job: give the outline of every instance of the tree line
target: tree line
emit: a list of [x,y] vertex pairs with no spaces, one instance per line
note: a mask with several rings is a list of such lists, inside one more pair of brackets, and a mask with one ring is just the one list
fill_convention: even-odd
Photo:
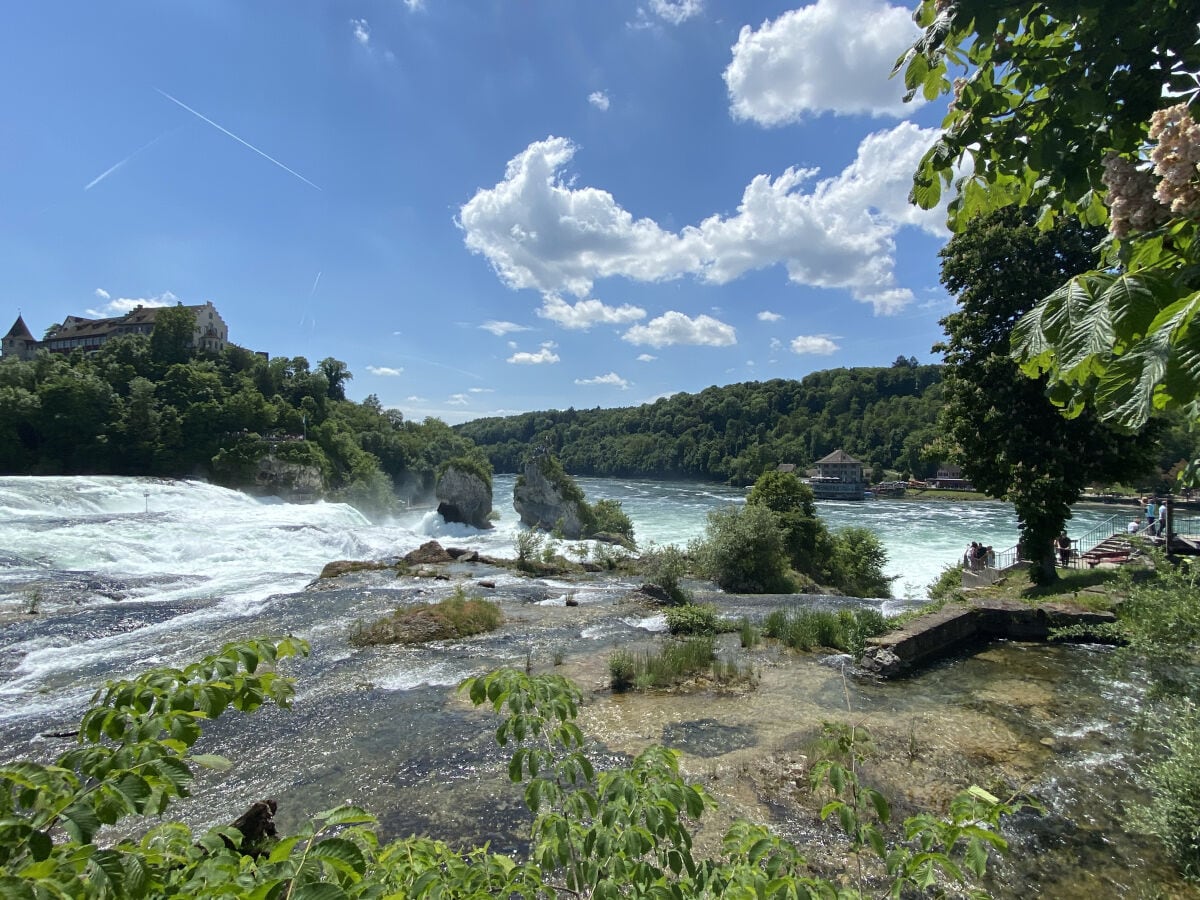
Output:
[[42,354],[27,362],[9,356],[0,361],[0,474],[23,475],[109,474],[202,477],[238,488],[252,483],[258,462],[266,457],[315,467],[327,492],[369,511],[386,511],[401,497],[431,492],[439,466],[447,460],[473,453],[471,442],[437,419],[408,423],[398,410],[385,409],[374,394],[360,404],[346,399],[345,386],[353,377],[344,362],[329,357],[312,366],[305,357],[265,357],[232,344],[221,354],[195,352],[190,346],[195,314],[184,307],[160,310],[152,335],[121,335],[92,353]]
[[936,418],[941,405],[942,368],[901,357],[890,367],[835,369],[815,372],[798,381],[782,379],[710,387],[696,394],[682,393],[637,407],[553,410],[479,419],[455,427],[456,432],[473,440],[488,456],[497,472],[518,472],[525,449],[535,445],[551,449],[570,473],[582,476],[693,478],[749,485],[763,472],[785,462],[804,467],[841,447],[881,475],[886,468],[919,478],[934,474],[939,460],[928,451],[937,435]]

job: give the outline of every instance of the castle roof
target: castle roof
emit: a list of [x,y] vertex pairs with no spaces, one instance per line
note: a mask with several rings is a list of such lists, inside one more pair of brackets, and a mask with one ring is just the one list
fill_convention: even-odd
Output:
[[826,464],[855,464],[862,465],[861,461],[855,459],[839,448],[816,463],[817,465]]
[[33,341],[33,337],[23,320],[23,317],[19,314],[15,322],[5,337],[7,339],[15,338]]
[[[155,307],[139,306],[122,316],[97,319],[88,319],[70,315],[53,334],[54,339],[67,338],[82,338],[109,334],[119,327],[137,325],[153,325],[159,310],[167,307]],[[190,305],[182,307],[198,314],[207,305]]]

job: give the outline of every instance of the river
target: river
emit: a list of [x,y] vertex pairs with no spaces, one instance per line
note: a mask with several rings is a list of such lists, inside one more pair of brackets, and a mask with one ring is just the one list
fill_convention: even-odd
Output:
[[[102,680],[156,665],[184,663],[235,638],[294,633],[312,642],[313,655],[290,668],[300,680],[295,708],[216,722],[203,747],[238,761],[229,774],[207,774],[179,814],[197,826],[229,821],[254,798],[276,796],[285,827],[341,801],[359,802],[379,814],[386,835],[426,832],[442,837],[518,846],[522,819],[519,797],[503,776],[503,757],[492,744],[490,721],[453,694],[460,679],[505,664],[560,671],[585,688],[584,728],[602,742],[602,756],[620,758],[655,741],[679,748],[686,772],[712,785],[725,816],[739,814],[773,822],[783,833],[814,847],[827,839],[787,792],[823,720],[865,721],[889,752],[876,775],[904,807],[938,806],[949,792],[972,783],[1029,790],[1046,805],[1046,815],[1024,818],[1011,829],[1015,852],[1000,864],[996,893],[1005,896],[1149,896],[1158,889],[1180,890],[1149,839],[1126,833],[1127,806],[1139,796],[1133,777],[1139,750],[1131,723],[1142,699],[1137,683],[1114,673],[1102,648],[1000,644],[892,685],[843,676],[840,659],[786,653],[764,646],[742,655],[760,673],[758,689],[743,694],[684,697],[613,696],[603,687],[612,648],[650,645],[664,627],[660,614],[623,600],[635,583],[613,577],[583,583],[517,578],[502,569],[486,571],[507,623],[495,634],[425,647],[352,649],[345,637],[356,621],[369,621],[404,603],[437,598],[452,586],[368,573],[313,585],[323,564],[333,559],[383,559],[401,555],[431,538],[496,556],[513,556],[512,477],[496,478],[498,525],[488,532],[444,524],[432,510],[417,510],[378,526],[347,505],[266,502],[196,482],[95,478],[0,478],[0,606],[10,619],[0,632],[0,760],[60,753],[59,742],[38,735],[69,726]],[[733,614],[759,618],[774,605],[873,605],[888,613],[909,605],[971,539],[1005,549],[1017,539],[1012,510],[1004,504],[882,501],[817,504],[831,528],[853,523],[875,530],[887,549],[899,599],[866,601],[820,597],[755,598],[715,596]],[[620,499],[642,545],[679,543],[702,534],[708,510],[744,500],[744,491],[705,484],[579,479],[589,499]],[[1075,534],[1112,515],[1108,509],[1081,509],[1071,524]]]

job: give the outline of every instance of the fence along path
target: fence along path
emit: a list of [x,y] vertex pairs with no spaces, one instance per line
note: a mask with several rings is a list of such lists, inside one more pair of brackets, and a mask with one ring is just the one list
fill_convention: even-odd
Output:
[[[1073,568],[1093,567],[1100,561],[1107,559],[1116,560],[1123,556],[1127,557],[1134,549],[1129,537],[1140,537],[1156,544],[1162,542],[1164,538],[1152,534],[1150,525],[1140,518],[1133,520],[1129,513],[1118,513],[1073,540],[1068,567]],[[1023,563],[1019,544],[1003,551],[996,552],[983,568],[1001,572]],[[1200,538],[1200,516],[1184,516],[1172,515],[1170,531],[1172,537]],[[1129,521],[1138,521],[1140,527],[1135,531],[1129,531]]]

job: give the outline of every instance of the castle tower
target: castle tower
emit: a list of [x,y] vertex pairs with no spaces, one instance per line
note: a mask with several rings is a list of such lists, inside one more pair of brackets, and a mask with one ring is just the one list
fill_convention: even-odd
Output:
[[14,356],[22,360],[29,360],[33,359],[38,342],[33,337],[23,320],[23,316],[19,315],[9,332],[0,340],[0,355],[6,356]]

